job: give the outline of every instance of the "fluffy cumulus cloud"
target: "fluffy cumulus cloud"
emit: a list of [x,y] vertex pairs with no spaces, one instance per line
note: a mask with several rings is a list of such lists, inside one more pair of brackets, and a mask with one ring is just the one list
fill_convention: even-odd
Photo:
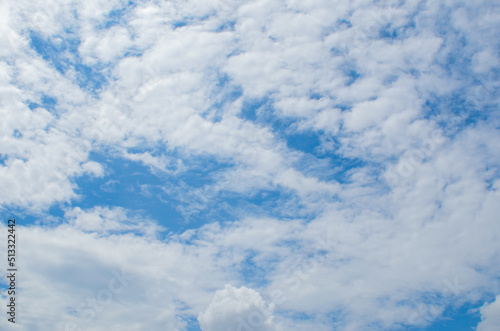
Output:
[[226,285],[223,290],[217,291],[212,301],[205,312],[201,313],[198,319],[202,330],[212,331],[219,330],[248,330],[271,331],[277,330],[272,321],[272,307],[267,306],[258,292],[245,287],[235,288],[230,285]]
[[[263,0],[241,1],[23,1],[0,1],[0,210],[3,220],[17,218],[18,276],[17,330],[280,330],[456,330],[457,326],[487,330],[499,329],[500,257],[500,147],[499,118],[500,8],[494,1],[341,0],[327,1]],[[10,298],[5,268],[1,269],[0,302],[4,308]],[[10,330],[13,324],[1,317],[0,328]],[[7,261],[7,251],[0,248],[0,260]],[[0,230],[5,235],[8,229],[3,221]]]

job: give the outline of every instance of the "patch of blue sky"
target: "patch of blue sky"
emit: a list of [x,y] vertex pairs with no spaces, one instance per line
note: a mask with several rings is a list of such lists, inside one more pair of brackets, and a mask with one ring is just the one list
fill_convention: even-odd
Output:
[[400,35],[400,34],[397,28],[392,27],[390,24],[379,30],[379,38],[383,39],[396,40]]
[[344,84],[347,86],[349,86],[356,82],[362,75],[358,72],[355,64],[353,63],[346,62],[339,68],[341,69],[343,74],[347,79]]
[[464,98],[464,93],[458,92],[447,96],[431,96],[426,102],[423,107],[424,118],[436,120],[438,124],[450,134],[452,135],[464,128],[470,125],[476,124],[480,121],[488,120],[489,113],[479,109],[475,105]]
[[243,90],[240,85],[232,84],[231,80],[227,74],[219,73],[217,75],[217,81],[213,89],[211,97],[214,102],[210,106],[203,114],[204,117],[211,116],[214,122],[220,121],[222,117],[224,105],[231,103],[235,101],[242,96]]
[[80,197],[81,198],[70,203],[74,207],[78,206],[83,209],[89,209],[97,206],[120,207],[143,214],[145,218],[150,218],[155,220],[170,231],[181,231],[182,222],[182,217],[176,210],[174,201],[163,200],[164,195],[159,177],[151,173],[150,169],[140,163],[118,158],[107,158],[98,154],[92,154],[91,159],[102,164],[107,168],[108,174],[102,178],[93,178],[86,176],[75,179]]
[[[226,163],[209,156],[201,156],[191,157],[173,153],[172,157],[181,157],[186,170],[173,175],[151,174],[147,167],[142,167],[140,171],[150,178],[142,187],[149,192],[149,197],[138,196],[148,203],[152,200],[156,200],[158,204],[167,203],[177,211],[176,220],[181,226],[178,230],[184,229],[184,225],[201,224],[216,221],[230,221],[249,214],[258,214],[260,210],[264,216],[264,208],[267,213],[279,209],[277,200],[285,198],[280,191],[258,191],[249,195],[223,191],[215,192],[211,188],[219,178],[219,174],[232,167],[232,163]],[[109,167],[113,172],[107,185],[113,187],[117,185],[123,181],[115,174],[125,170],[126,174],[131,171],[127,169],[118,170],[111,164]],[[110,197],[109,200],[113,201],[117,197]],[[132,175],[120,175],[127,178]],[[140,180],[143,185],[144,180]],[[156,215],[162,216],[158,212]],[[114,160],[110,162],[119,162]]]
[[244,99],[242,104],[240,116],[246,120],[254,121],[254,122],[258,120],[259,115],[262,116],[259,112],[262,113],[263,111],[270,112],[274,111],[272,106],[272,102],[271,98],[266,96],[262,98]]
[[301,132],[293,132],[287,135],[286,134],[286,138],[287,146],[295,150],[301,151],[305,153],[314,153],[315,149],[319,147],[321,143],[321,136],[317,132],[311,131],[303,131]]
[[72,69],[77,73],[75,83],[82,88],[86,89],[93,92],[97,92],[106,82],[106,78],[101,72],[101,65],[91,66],[84,65],[78,53],[78,48],[80,44],[80,40],[73,32],[68,30],[64,35],[53,36],[49,38],[45,38],[33,30],[29,33],[30,45],[43,59],[49,63],[58,71],[64,75],[68,70]]
[[268,284],[269,280],[267,276],[271,274],[273,270],[268,267],[264,268],[257,265],[254,260],[257,255],[256,252],[249,251],[244,261],[240,265],[240,271],[242,279],[246,286],[250,286],[252,288],[257,288],[262,287]]
[[198,321],[196,317],[181,317],[184,322],[186,323],[185,330],[188,331],[201,331],[201,329]]
[[208,14],[209,15],[195,16],[186,16],[181,19],[177,20],[172,23],[172,27],[174,30],[186,26],[193,24],[199,21],[204,21],[211,17],[213,14],[212,15]]
[[349,86],[356,82],[356,80],[360,77],[361,77],[360,73],[359,73],[355,70],[348,70],[344,72],[344,75],[348,77],[349,78],[345,84],[347,86]]
[[251,121],[263,127],[268,127],[278,138],[284,138],[289,133],[295,130],[294,124],[297,120],[293,118],[289,117],[278,116],[273,105],[274,102],[273,98],[269,96],[264,96],[266,97],[251,99],[244,99],[242,105],[240,115],[241,118]]
[[390,41],[397,40],[401,40],[407,38],[412,32],[415,29],[416,25],[414,21],[410,20],[409,23],[401,26],[395,26],[390,22],[386,24],[380,26],[378,38]]
[[319,100],[325,96],[322,93],[313,91],[310,91],[308,96],[309,96],[310,99],[315,100]]
[[336,47],[332,47],[330,50],[331,55],[336,57],[337,56],[343,56],[347,51],[344,49],[343,49]]
[[301,133],[293,134],[293,138],[287,140],[287,145],[290,149],[298,151],[295,155],[292,163],[293,167],[308,176],[312,176],[323,181],[335,181],[344,182],[342,173],[357,165],[353,163],[349,160],[343,157],[332,150],[327,151],[322,149],[322,146],[315,137],[316,133]]
[[196,317],[192,315],[193,312],[191,307],[185,302],[181,300],[174,298],[173,303],[174,301],[175,307],[176,319],[183,322],[185,324],[182,330],[200,330],[198,321]]
[[55,217],[57,219],[62,219],[60,218],[64,217],[65,211],[65,207],[69,204],[67,203],[58,203],[60,204],[55,204],[49,207],[48,212],[47,214],[51,216],[51,217]]
[[27,100],[26,103],[29,109],[32,110],[39,108],[44,108],[57,118],[59,118],[59,112],[56,106],[57,106],[57,99],[51,96],[44,94],[42,94],[38,100]]
[[125,23],[126,15],[134,9],[136,5],[136,3],[132,1],[127,2],[129,3],[124,4],[119,8],[111,10],[106,17],[105,23],[100,26],[101,29],[107,29],[111,27]]
[[437,27],[439,36],[443,38],[442,44],[437,54],[435,62],[447,70],[449,75],[454,77],[461,76],[467,77],[472,75],[471,66],[473,56],[476,50],[471,47],[466,39],[460,32],[455,30],[451,25],[450,18],[446,16]]
[[[452,16],[455,8],[453,8],[444,4],[440,4],[439,9],[436,13],[436,18],[431,22],[424,22],[433,24],[434,32],[437,35],[445,38],[451,34],[456,32],[452,24],[453,20]],[[425,10],[425,4],[419,4],[419,11]]]
[[[475,326],[482,320],[478,309],[481,305],[467,304],[458,308],[450,307],[452,306],[447,307],[441,317],[434,319],[427,316],[427,326],[411,327],[407,327],[403,330],[414,331],[467,331],[474,330]],[[424,318],[424,323],[426,317],[425,312],[425,308],[422,311],[422,318]]]
[[347,184],[352,183],[352,176],[355,169],[360,169],[367,168],[368,162],[360,159],[352,158],[347,158],[340,155],[333,155],[328,157],[329,167],[328,169],[324,169],[319,168],[314,170],[313,174],[321,180],[328,181],[335,181],[341,184]]
[[[254,122],[262,126],[270,128],[272,131],[280,137],[284,137],[287,133],[291,131],[293,125],[296,120],[292,118],[285,118],[276,115],[273,103],[274,101],[270,96],[260,98],[248,99],[243,100],[240,115],[241,118]],[[296,143],[300,140],[296,139]],[[312,141],[304,145],[312,143]],[[292,146],[293,142],[291,142]]]
[[383,84],[386,86],[390,86],[399,79],[399,76],[395,75],[386,75],[388,76],[384,77]]
[[341,26],[338,22],[336,23],[335,23],[322,27],[321,36],[324,39],[333,34],[338,30],[341,29],[345,29],[345,26]]
[[[335,180],[341,183],[348,182],[350,176],[349,171],[354,168],[365,166],[367,162],[357,159],[350,159],[341,155],[334,149],[332,150],[323,148],[325,141],[325,133],[317,131],[298,131],[294,124],[297,120],[290,118],[284,118],[276,115],[272,104],[273,100],[269,97],[257,99],[243,100],[240,117],[270,128],[276,136],[284,141],[289,149],[303,153],[294,164],[297,169],[306,173],[313,175],[321,180]],[[329,137],[333,142],[333,146],[341,146],[333,137]],[[322,98],[321,94],[317,93],[311,93],[311,97]],[[337,105],[343,110],[349,109],[349,105]]]
[[[367,327],[374,330],[386,330],[395,331],[399,330],[412,331],[470,331],[474,329],[480,321],[481,319],[478,309],[481,306],[476,306],[468,304],[458,308],[447,308],[441,317],[436,318],[431,316],[431,306],[427,307],[428,311],[426,313],[425,307],[419,311],[421,315],[416,316],[415,322],[419,322],[419,326],[413,326],[406,324],[397,324],[388,329],[380,323],[372,323],[366,326]],[[331,325],[342,324],[343,312],[331,312],[327,317],[331,324]],[[287,316],[297,320],[315,320],[315,316],[302,313],[288,312]]]
[[22,138],[23,136],[23,135],[18,129],[14,129],[16,130],[13,130],[12,136],[18,139]]
[[367,166],[367,162],[360,159],[346,157],[340,153],[336,147],[341,145],[334,136],[326,136],[324,132],[310,131],[293,132],[289,132],[282,137],[286,139],[287,147],[297,151],[302,152],[298,158],[293,164],[296,169],[308,175],[311,175],[323,181],[336,181],[340,183],[348,183],[350,180],[350,173],[353,169]]
[[328,325],[332,327],[336,330],[341,329],[348,312],[342,309],[338,309],[329,312],[324,315],[316,315],[316,316],[311,314],[307,315],[304,315],[304,317],[310,317],[311,320],[314,316],[316,319],[320,319],[318,317],[322,318],[324,320],[328,321]]
[[213,184],[216,180],[217,174],[221,172],[230,167],[228,164],[222,164],[217,161],[213,158],[207,157],[200,157],[198,160],[189,162],[188,160],[184,163],[189,169],[189,165],[191,165],[191,168],[182,173],[180,173],[175,176],[177,181],[181,181],[188,186],[192,188],[201,188]]
[[465,76],[471,74],[472,53],[471,54],[463,50],[467,50],[467,42],[464,37],[458,37],[457,35],[457,39],[447,40],[447,46],[451,48],[451,51],[448,52],[444,58],[442,64],[444,67],[455,75],[459,73]]
[[58,224],[62,222],[62,218],[64,214],[64,209],[67,203],[59,203],[51,206],[45,211],[39,211],[23,207],[17,206],[0,206],[0,210],[2,214],[7,219],[16,219],[16,223],[21,226],[26,226],[39,225],[43,224],[48,226]]
[[299,216],[308,220],[313,219],[316,214],[313,212],[307,212],[307,209],[302,206],[300,200],[296,196],[294,192],[279,187],[273,190],[260,190],[249,197],[239,197],[239,201],[236,202],[239,209],[235,215],[240,218],[247,216],[268,217],[278,218],[283,220],[292,219]]
[[182,231],[202,226],[205,224],[216,222],[231,222],[237,219],[235,216],[236,212],[236,208],[234,206],[234,201],[230,199],[221,199],[220,196],[213,196],[205,197],[192,193],[187,189],[188,192],[184,193],[180,197],[173,194],[168,194],[168,198],[172,199],[177,203],[176,210],[182,217],[182,227],[179,227]]
[[219,26],[215,31],[217,32],[230,31],[234,31],[235,27],[236,21],[232,20],[228,20],[230,21],[226,21]]
[[[494,95],[494,89],[492,88],[491,81],[482,75],[478,75],[474,70],[473,65],[473,58],[479,50],[473,47],[473,44],[468,41],[461,31],[457,31],[452,25],[452,21],[449,9],[443,7],[442,17],[435,22],[439,22],[436,27],[437,34],[444,39],[442,45],[436,57],[436,64],[440,65],[450,77],[455,80],[463,83],[463,87],[454,93],[461,95],[469,95],[470,101],[478,106],[484,101],[496,104],[497,102]],[[496,70],[497,74],[496,79],[498,79],[500,69],[494,69],[488,75],[494,78]],[[478,88],[482,90],[480,95],[474,95]]]
[[30,46],[45,60],[53,65],[59,72],[63,74],[69,68],[68,64],[69,60],[63,57],[62,53],[67,49],[67,46],[72,44],[71,40],[68,40],[66,44],[62,45],[62,43],[58,45],[56,42],[50,40],[46,40],[39,34],[33,31],[29,33],[30,41]]
[[217,74],[217,82],[215,88],[215,92],[226,89],[235,90],[241,91],[240,92],[238,96],[241,96],[242,90],[241,86],[233,85],[231,79],[227,74],[219,72]]
[[173,29],[175,30],[175,29],[183,27],[188,25],[190,23],[186,20],[182,20],[178,21],[175,21],[172,25]]
[[345,19],[338,19],[337,22],[337,26],[339,27],[346,28],[350,28],[352,27],[352,23],[349,20]]
[[[283,219],[306,216],[304,212],[300,213],[302,207],[295,197],[293,193],[286,190],[277,189],[275,190],[260,190],[256,192],[248,193],[239,193],[227,191],[220,191],[215,194],[201,195],[195,192],[191,195],[189,191],[182,199],[172,194],[173,198],[179,200],[178,209],[190,223],[201,225],[217,221],[218,222],[229,223],[249,217],[271,217]],[[309,218],[314,216],[311,212]]]
[[191,155],[180,150],[168,151],[168,156],[174,159],[181,159],[185,170],[175,174],[175,179],[195,188],[200,188],[206,185],[212,184],[217,180],[217,176],[223,171],[227,170],[234,166],[233,160],[222,160],[208,154],[203,154]]
[[[331,35],[340,30],[344,30],[352,28],[352,24],[349,20],[345,19],[338,19],[336,22],[324,27],[322,30],[321,34],[323,38],[325,38]],[[338,56],[343,55],[347,53],[347,49],[335,48],[335,47],[330,49],[330,53],[331,52],[333,56]]]
[[352,110],[352,105],[350,104],[338,104],[334,105],[334,107],[342,111],[342,112]]
[[226,170],[231,168],[233,164],[220,161],[210,156],[190,156],[178,154],[174,151],[169,157],[182,157],[185,170],[174,174],[170,174],[154,171],[141,163],[120,158],[110,158],[97,154],[92,154],[91,159],[102,164],[108,169],[105,178],[92,178],[85,176],[75,180],[82,198],[71,205],[83,208],[91,208],[97,205],[115,206],[130,209],[134,211],[147,211],[146,216],[155,220],[172,232],[181,232],[199,225],[215,221],[228,222],[250,215],[272,215],[281,216],[282,205],[289,200],[292,194],[279,189],[273,190],[259,190],[250,194],[225,191],[215,191],[211,189],[220,178],[220,174]]
[[[289,311],[281,311],[280,314],[290,319],[297,321],[309,321],[313,322],[318,320],[323,319],[323,316],[320,316],[320,314],[315,314],[296,311],[292,310],[287,310]],[[332,313],[330,319],[334,321],[338,320],[338,314],[336,313]],[[292,283],[291,286],[293,286],[297,283]]]
[[409,74],[415,78],[417,78],[417,79],[421,76],[421,72],[418,69],[411,67],[403,71],[408,74]]
[[139,49],[133,48],[129,48],[131,49],[126,50],[124,54],[123,53],[123,57],[139,57],[143,55],[144,53],[144,51]]
[[40,98],[39,103],[35,102],[28,102],[28,106],[30,110],[33,110],[40,107],[45,108],[45,109],[50,111],[54,111],[55,107],[57,104],[57,99],[47,95],[43,94]]
[[0,210],[4,219],[6,220],[11,219],[15,219],[17,225],[34,224],[36,220],[36,219],[35,215],[31,213],[27,210],[24,208],[13,206],[0,206]]

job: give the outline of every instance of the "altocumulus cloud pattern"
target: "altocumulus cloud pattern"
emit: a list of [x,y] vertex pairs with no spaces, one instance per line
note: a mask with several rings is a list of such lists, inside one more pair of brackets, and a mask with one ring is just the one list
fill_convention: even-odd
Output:
[[[500,3],[488,0],[314,0],[56,1],[0,1],[0,236],[7,237],[6,219],[17,218],[18,271],[17,324],[9,323],[3,308],[0,321],[1,330],[200,330],[204,331],[367,330],[500,330],[500,115]],[[6,307],[8,283],[6,268],[2,267],[0,306]],[[0,248],[0,261],[7,261],[7,247]]]

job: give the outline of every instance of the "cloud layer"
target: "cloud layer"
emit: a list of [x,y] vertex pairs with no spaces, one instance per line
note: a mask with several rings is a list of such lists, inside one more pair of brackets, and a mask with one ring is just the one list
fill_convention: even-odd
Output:
[[[93,330],[375,330],[422,327],[450,318],[466,305],[480,308],[481,316],[468,314],[480,330],[493,330],[500,286],[499,161],[498,101],[500,8],[489,0],[463,3],[448,1],[212,1],[129,2],[109,1],[35,2],[21,1],[0,4],[0,209],[3,215],[19,219],[20,297],[20,329]],[[8,299],[3,286],[1,303]],[[2,329],[10,326],[1,318]]]

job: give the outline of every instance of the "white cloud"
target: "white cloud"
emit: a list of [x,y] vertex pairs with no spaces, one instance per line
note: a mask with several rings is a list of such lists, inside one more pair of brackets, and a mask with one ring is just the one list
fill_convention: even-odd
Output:
[[115,208],[95,207],[91,210],[82,210],[78,207],[66,212],[65,216],[74,227],[84,232],[94,232],[103,235],[108,235],[114,233],[125,233],[129,232],[151,237],[155,236],[163,229],[152,221],[138,215],[133,216],[129,216],[124,208]]
[[97,57],[97,59],[91,62],[96,62],[98,61],[106,63],[121,57],[133,44],[130,34],[124,27],[113,27],[99,34],[93,31],[83,42],[79,50],[81,55],[85,57]]
[[476,326],[476,331],[493,331],[497,330],[500,326],[500,296],[497,296],[495,300],[491,303],[483,305],[480,310],[481,314],[481,322]]
[[[66,322],[81,325],[85,312],[77,307],[107,288],[113,271],[127,267],[134,280],[81,329],[183,330],[187,319],[198,316],[204,330],[222,330],[250,318],[255,309],[264,311],[261,330],[291,329],[354,330],[377,324],[384,330],[398,324],[423,325],[437,318],[449,303],[476,302],[498,290],[498,239],[499,161],[497,101],[495,72],[499,11],[486,0],[460,4],[453,1],[422,2],[370,1],[201,1],[142,2],[126,9],[118,25],[104,28],[110,10],[121,8],[118,1],[52,2],[19,1],[0,5],[0,53],[5,61],[0,64],[0,207],[33,208],[40,211],[63,201],[70,204],[60,225],[21,227],[25,328],[64,328]],[[279,216],[248,217],[253,211],[228,203],[217,206],[239,216],[230,223],[218,223],[223,216],[215,213],[209,223],[176,235],[164,236],[163,227],[128,210],[106,206],[78,207],[76,178],[87,175],[105,178],[109,189],[118,181],[90,156],[94,153],[145,164],[154,175],[175,177],[192,169],[185,159],[207,156],[227,166],[205,176],[210,182],[191,188],[181,181],[163,190],[181,202],[178,210],[206,210],[224,196],[253,197],[259,192],[274,190],[285,196],[269,203]],[[77,68],[59,72],[50,60],[31,49],[29,31],[33,30],[44,40],[61,46],[68,37],[80,43],[75,54],[66,50],[63,59],[90,65],[108,81],[96,92],[79,86]],[[322,155],[298,152],[286,142],[287,134],[309,131],[318,136]],[[243,103],[253,98],[267,98],[255,121],[242,117]],[[482,308],[485,328],[491,321],[498,300]],[[437,304],[425,301],[432,294],[445,299]],[[460,291],[446,285],[457,277]],[[311,318],[300,322],[294,316],[303,314]],[[48,97],[56,101],[54,107],[43,102]],[[398,38],[382,38],[396,31]],[[480,96],[473,87],[485,87]],[[333,168],[346,176],[333,176]],[[341,162],[355,162],[353,169]],[[139,323],[134,316],[145,316]]]
[[230,331],[234,330],[241,331],[245,330],[250,331],[271,331],[278,330],[273,322],[272,311],[272,307],[265,303],[259,293],[252,289],[246,287],[236,288],[230,285],[225,285],[224,289],[216,292],[212,301],[205,312],[201,313],[198,318],[202,331]]
[[[17,308],[25,314],[19,326],[21,330],[31,330],[35,328],[49,328],[55,330],[65,330],[74,326],[80,329],[104,330],[116,327],[123,329],[138,330],[146,328],[152,330],[183,330],[186,325],[184,318],[197,315],[208,303],[214,292],[206,288],[222,287],[226,281],[235,281],[231,274],[224,272],[233,262],[228,255],[220,259],[213,256],[214,250],[206,246],[189,246],[173,240],[168,243],[155,239],[159,227],[152,228],[149,224],[123,218],[124,211],[98,208],[88,211],[74,210],[68,213],[71,218],[69,223],[50,228],[18,226],[19,242],[18,264],[22,274],[22,295],[24,303]],[[4,305],[7,293],[3,292],[0,300]],[[137,314],[142,316],[141,320],[136,319]],[[152,235],[140,236],[141,232]],[[2,225],[2,231],[6,232],[6,228]],[[0,253],[5,258],[6,253]]]

